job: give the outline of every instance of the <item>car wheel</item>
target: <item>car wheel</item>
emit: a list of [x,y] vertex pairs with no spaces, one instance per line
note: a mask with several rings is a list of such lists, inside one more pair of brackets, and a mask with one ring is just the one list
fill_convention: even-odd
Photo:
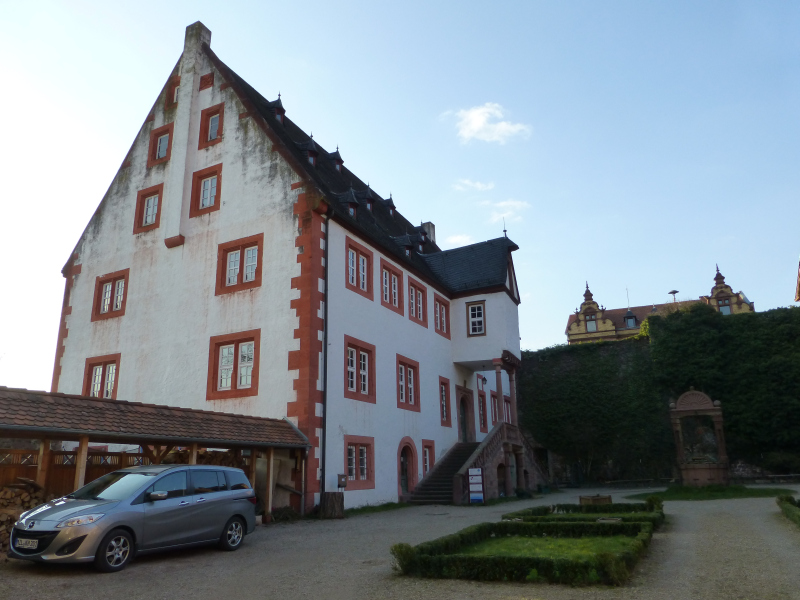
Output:
[[104,537],[99,546],[95,558],[94,565],[99,571],[106,572],[114,572],[121,571],[129,563],[133,556],[134,548],[132,535],[128,531],[121,529],[115,529],[110,532]]
[[219,545],[221,549],[228,551],[235,551],[240,547],[243,541],[245,533],[244,523],[240,517],[233,517],[227,523],[220,538]]

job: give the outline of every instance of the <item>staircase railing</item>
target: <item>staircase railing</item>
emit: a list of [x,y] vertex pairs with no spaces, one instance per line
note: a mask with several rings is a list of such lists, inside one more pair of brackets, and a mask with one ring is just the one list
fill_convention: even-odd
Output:
[[453,486],[453,504],[462,504],[469,495],[469,481],[468,472],[470,468],[483,468],[497,456],[497,452],[502,448],[502,444],[507,441],[510,425],[504,422],[498,422],[492,429],[458,472],[454,475]]

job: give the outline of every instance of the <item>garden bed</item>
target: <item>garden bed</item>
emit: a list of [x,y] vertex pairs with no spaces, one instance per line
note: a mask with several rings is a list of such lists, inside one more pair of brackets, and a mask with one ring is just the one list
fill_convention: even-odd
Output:
[[617,519],[621,522],[631,523],[640,522],[650,523],[655,530],[662,525],[665,519],[661,503],[656,499],[651,498],[645,503],[625,503],[598,505],[561,504],[550,506],[541,506],[505,514],[501,516],[503,520],[520,521],[531,523],[560,522],[596,522],[600,519]]
[[564,583],[573,585],[602,584],[620,585],[626,581],[639,559],[644,553],[652,537],[653,525],[647,522],[598,523],[594,522],[536,522],[502,521],[497,523],[485,523],[466,528],[457,533],[412,547],[407,544],[396,544],[391,549],[398,570],[407,575],[438,578],[468,579],[490,581],[518,581]]

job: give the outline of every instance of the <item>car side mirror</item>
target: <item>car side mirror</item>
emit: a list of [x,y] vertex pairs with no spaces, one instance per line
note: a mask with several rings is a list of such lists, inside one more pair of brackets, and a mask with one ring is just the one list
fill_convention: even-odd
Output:
[[148,498],[151,501],[155,501],[164,500],[168,498],[168,493],[163,491],[156,491],[149,493]]

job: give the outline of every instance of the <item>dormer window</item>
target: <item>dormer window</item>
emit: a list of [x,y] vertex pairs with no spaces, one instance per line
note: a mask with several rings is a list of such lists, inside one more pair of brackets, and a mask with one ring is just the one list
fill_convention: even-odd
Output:
[[342,165],[340,164],[335,164],[335,169],[339,172],[341,172],[341,169]]
[[586,332],[597,332],[596,314],[589,314],[585,316],[586,320]]
[[717,304],[719,312],[724,315],[730,315],[731,311],[730,298],[723,299],[718,299]]
[[421,254],[423,251],[424,245],[423,243],[419,243],[418,246],[418,250]]
[[406,247],[405,250],[406,257],[407,256],[411,255],[410,254],[410,248]]
[[369,200],[366,204],[367,209],[370,211],[372,211],[372,202],[370,201]]
[[636,321],[635,317],[626,317],[625,322],[626,320],[626,327],[631,328],[632,328],[636,326]]
[[279,113],[278,112],[275,116],[277,121],[282,124],[283,124],[283,115]]
[[316,164],[315,159],[316,161],[316,157],[310,154],[308,156],[308,162],[313,166],[317,165]]

